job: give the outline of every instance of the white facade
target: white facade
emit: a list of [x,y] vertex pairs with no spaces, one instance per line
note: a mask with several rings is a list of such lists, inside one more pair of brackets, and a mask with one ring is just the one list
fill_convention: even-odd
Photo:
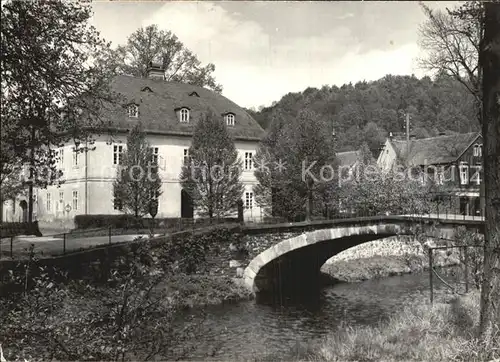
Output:
[[[120,145],[124,151],[126,144],[126,134],[114,136],[112,142],[105,136],[99,136],[86,154],[82,152],[75,156],[74,144],[68,144],[63,149],[62,162],[57,166],[63,171],[62,184],[58,186],[50,186],[46,189],[38,189],[34,191],[37,201],[34,206],[35,220],[57,224],[73,220],[75,215],[88,214],[118,214],[122,212],[114,209],[113,190],[113,183],[116,178],[117,166],[114,162],[117,156],[115,151],[119,150]],[[149,135],[148,141],[152,147],[158,147],[158,160],[163,187],[159,202],[157,218],[168,217],[181,217],[181,187],[179,179],[185,152],[190,146],[192,137]],[[252,189],[257,182],[254,173],[254,165],[246,162],[248,169],[245,169],[245,157],[247,153],[255,154],[259,143],[255,141],[236,141],[235,144],[244,168],[241,178],[245,188],[242,198],[245,207],[244,214],[245,220],[257,220],[262,217],[260,208],[256,204]],[[12,207],[12,201],[7,202],[4,206],[4,221],[22,221],[23,214],[19,198],[16,202],[16,211]]]

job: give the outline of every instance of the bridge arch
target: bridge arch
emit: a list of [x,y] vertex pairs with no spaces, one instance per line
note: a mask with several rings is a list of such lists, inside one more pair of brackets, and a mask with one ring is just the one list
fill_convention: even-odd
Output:
[[334,220],[328,223],[313,223],[302,225],[305,229],[304,233],[298,236],[284,240],[262,252],[251,261],[244,271],[244,283],[252,292],[269,292],[284,291],[290,289],[302,292],[304,287],[311,287],[319,280],[321,275],[320,268],[328,259],[341,252],[350,248],[367,242],[398,235],[414,235],[419,228],[421,231],[428,230],[431,237],[451,239],[455,236],[455,227],[462,226],[481,232],[484,223],[483,219],[469,220],[454,217],[447,219],[430,216],[424,219],[411,216],[393,216],[371,217],[343,220]]
[[308,285],[319,279],[320,268],[328,259],[345,250],[363,243],[392,236],[410,234],[410,229],[405,225],[389,223],[386,224],[345,227],[337,227],[307,232],[295,237],[287,239],[269,248],[254,258],[244,271],[244,277],[245,285],[254,292],[267,292],[279,289],[301,288]]

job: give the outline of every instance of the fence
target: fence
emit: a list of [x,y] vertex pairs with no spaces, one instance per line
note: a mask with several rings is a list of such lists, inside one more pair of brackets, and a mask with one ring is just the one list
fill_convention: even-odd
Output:
[[[365,201],[338,199],[329,203],[330,207],[318,215],[312,215],[310,221],[323,220],[352,219],[375,216],[401,215],[424,219],[483,220],[482,216],[469,215],[465,212],[458,214],[456,212],[467,211],[465,208],[456,207],[456,195],[430,194],[428,195],[408,195],[404,197],[372,197],[369,202]],[[217,224],[236,225],[237,221],[229,221],[225,218],[216,217],[211,219],[187,218],[170,219],[166,225],[150,223],[150,228],[138,228],[133,226],[129,228],[106,227],[91,229],[76,230],[68,232],[49,235],[37,239],[35,249],[36,253],[55,255],[65,254],[69,251],[74,251],[105,244],[121,243],[132,240],[140,235],[165,235],[186,230],[194,230]],[[269,217],[260,212],[254,216],[251,209],[246,211],[247,218],[243,224],[255,226],[305,221],[304,215],[293,220],[288,220],[282,217]],[[14,236],[0,241],[0,258],[5,254],[13,258],[15,254],[23,254],[34,243],[28,239],[24,241],[16,240]]]
[[76,230],[43,235],[42,237],[32,236],[25,236],[21,239],[15,236],[0,239],[0,258],[5,255],[11,258],[18,255],[28,254],[28,250],[31,245],[35,245],[35,252],[44,255],[63,255],[67,253],[86,249],[98,246],[116,244],[131,241],[139,237],[152,236],[150,235],[161,236],[187,230],[196,230],[217,225],[234,225],[238,223],[234,222],[229,222],[225,219],[214,218],[214,219],[204,222],[194,219],[179,219],[175,225],[171,223],[167,226],[163,227],[161,226],[146,228],[135,227],[119,228],[111,226],[99,228]]
[[463,294],[458,291],[452,286],[435,270],[434,265],[434,251],[437,250],[460,249],[462,253],[463,257],[463,263],[464,282],[460,282],[465,286],[465,293],[469,292],[470,285],[469,258],[469,248],[482,248],[482,245],[453,245],[451,246],[444,246],[430,247],[428,250],[429,279],[430,293],[430,302],[433,303],[434,299],[434,277],[435,277],[444,284],[447,288],[451,289],[454,293],[459,294]]

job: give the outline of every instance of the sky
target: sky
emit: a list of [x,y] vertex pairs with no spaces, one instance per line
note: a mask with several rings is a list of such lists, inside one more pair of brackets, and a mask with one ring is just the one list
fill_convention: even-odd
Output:
[[[202,64],[213,63],[216,68],[214,76],[223,87],[223,95],[243,107],[268,106],[290,92],[299,92],[309,87],[332,86],[352,82],[376,80],[388,74],[424,76],[425,72],[418,68],[417,58],[424,55],[418,45],[418,28],[426,19],[417,2],[310,2],[218,1],[214,2],[178,1],[110,1],[94,1],[92,23],[106,40],[111,41],[113,46],[126,43],[127,37],[140,27],[156,24],[162,29],[172,31],[192,51],[197,55]],[[443,9],[456,6],[457,2],[425,2],[432,8]]]

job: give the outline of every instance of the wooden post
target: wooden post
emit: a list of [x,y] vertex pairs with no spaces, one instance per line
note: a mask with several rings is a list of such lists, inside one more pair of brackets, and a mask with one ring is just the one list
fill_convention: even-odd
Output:
[[12,236],[11,235],[10,242],[10,255],[13,260],[13,241],[14,237]]
[[111,244],[111,236],[112,232],[111,225],[108,230],[109,240],[109,244]]
[[64,233],[63,236],[63,254],[67,253],[66,252],[66,233]]
[[429,275],[430,293],[430,299],[431,305],[433,302],[433,249],[431,248],[429,248]]

